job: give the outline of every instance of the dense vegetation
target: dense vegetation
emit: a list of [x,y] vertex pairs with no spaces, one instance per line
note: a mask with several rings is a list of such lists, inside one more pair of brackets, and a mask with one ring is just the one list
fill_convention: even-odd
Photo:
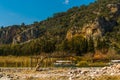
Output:
[[[90,52],[95,54],[96,50],[100,50],[103,53],[107,53],[108,50],[111,49],[111,48],[116,50],[118,54],[120,51],[120,4],[119,6],[120,1],[118,0],[98,0],[93,3],[89,4],[88,6],[84,5],[83,5],[79,7],[74,7],[70,9],[66,12],[57,13],[52,16],[54,17],[51,17],[43,21],[39,22],[34,22],[34,23],[30,25],[26,25],[23,23],[20,25],[16,25],[5,27],[1,27],[0,32],[0,55],[15,55],[17,56],[38,55],[43,52],[47,53],[51,53],[59,51],[63,52],[63,51],[70,54],[82,55]],[[77,27],[77,29],[82,30],[85,24],[89,23],[93,23],[96,19],[100,20],[98,21],[101,26],[104,30],[103,35],[102,33],[102,38],[99,38],[96,40],[92,40],[94,39],[91,37],[88,39],[83,36],[84,35],[73,36],[71,40],[66,39],[66,36],[69,31],[72,27],[73,28]],[[117,8],[117,11],[113,13],[106,7],[109,4],[117,4],[117,6],[115,6],[115,11]],[[97,45],[96,46],[95,41],[97,42]],[[71,30],[74,31],[75,31],[75,29]]]

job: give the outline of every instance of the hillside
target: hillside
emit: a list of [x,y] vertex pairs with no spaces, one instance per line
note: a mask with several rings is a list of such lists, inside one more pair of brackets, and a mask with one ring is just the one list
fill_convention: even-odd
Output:
[[103,53],[108,53],[109,49],[113,49],[118,53],[120,53],[120,1],[118,0],[98,0],[93,3],[92,3],[87,6],[83,5],[79,7],[74,7],[65,12],[57,13],[52,16],[54,17],[51,17],[43,21],[39,22],[34,22],[34,23],[30,25],[26,25],[23,23],[20,25],[16,25],[5,27],[0,29],[0,55],[18,55],[16,56],[23,55],[34,55],[42,53],[40,52],[50,53],[54,52],[59,51],[70,53],[75,53],[78,55],[82,55],[86,53],[92,52],[93,53],[99,50]]

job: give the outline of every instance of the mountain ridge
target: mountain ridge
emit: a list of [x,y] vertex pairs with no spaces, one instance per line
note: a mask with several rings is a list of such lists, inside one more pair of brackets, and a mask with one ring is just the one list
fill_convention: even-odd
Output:
[[[20,25],[15,25],[3,28],[0,29],[0,42],[1,52],[3,51],[4,53],[3,47],[7,47],[7,44],[10,49],[12,44],[12,46],[23,47],[28,48],[27,50],[31,53],[29,54],[32,54],[34,53],[39,54],[41,52],[45,52],[50,53],[56,51],[64,51],[81,54],[81,53],[94,52],[94,51],[99,49],[100,50],[104,48],[107,49],[111,48],[115,48],[116,51],[119,52],[120,46],[119,41],[120,43],[120,37],[119,39],[120,33],[119,34],[120,28],[120,1],[118,0],[110,0],[112,1],[106,0],[98,0],[94,2],[87,6],[83,5],[80,7],[74,7],[70,9],[66,12],[63,12],[54,14],[54,16],[47,19],[43,21],[39,22],[34,22],[34,23],[30,25],[26,25],[23,23]],[[22,50],[24,55],[27,54],[24,50],[25,49]],[[28,46],[31,45],[31,47],[30,48],[26,47]],[[34,50],[30,52],[30,50],[28,49],[30,49]],[[34,49],[32,46],[32,45],[35,47]],[[79,48],[81,47],[82,49]],[[73,47],[74,45],[74,49]]]

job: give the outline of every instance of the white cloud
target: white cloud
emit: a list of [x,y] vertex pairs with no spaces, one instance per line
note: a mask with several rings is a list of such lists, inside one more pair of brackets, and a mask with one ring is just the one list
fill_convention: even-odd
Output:
[[65,4],[69,4],[69,0],[65,0],[64,3]]

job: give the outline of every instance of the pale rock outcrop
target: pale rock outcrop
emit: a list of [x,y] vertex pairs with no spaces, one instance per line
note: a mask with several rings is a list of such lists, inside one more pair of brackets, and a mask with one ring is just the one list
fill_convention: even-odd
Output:
[[110,9],[111,13],[115,13],[120,12],[120,3],[116,4],[108,4],[107,7],[108,8]]

